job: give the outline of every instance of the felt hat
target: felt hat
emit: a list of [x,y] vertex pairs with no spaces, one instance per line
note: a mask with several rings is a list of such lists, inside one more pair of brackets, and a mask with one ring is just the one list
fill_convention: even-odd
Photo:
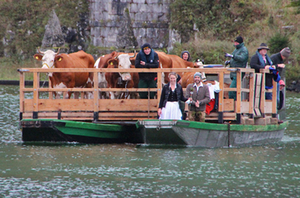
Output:
[[269,50],[268,46],[266,45],[268,44],[263,43],[262,42],[258,48],[257,47],[258,50],[265,49]]

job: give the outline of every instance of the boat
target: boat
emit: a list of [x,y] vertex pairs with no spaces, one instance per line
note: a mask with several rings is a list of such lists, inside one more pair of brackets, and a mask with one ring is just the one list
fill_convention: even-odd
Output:
[[[98,88],[98,79],[94,79],[95,86],[91,88],[57,88],[41,87],[40,74],[48,72],[93,72],[95,77],[100,72],[119,72],[120,69],[114,68],[90,69],[53,69],[27,68],[19,69],[20,75],[20,126],[22,133],[22,141],[27,142],[69,142],[98,144],[109,143],[130,143],[142,145],[188,146],[209,148],[228,147],[238,147],[274,143],[280,141],[288,124],[286,121],[282,123],[278,120],[276,96],[271,100],[265,100],[264,77],[268,71],[264,70],[258,74],[252,69],[245,68],[235,69],[224,68],[217,65],[217,67],[209,66],[202,68],[135,69],[131,67],[130,72],[157,72],[157,88],[146,89],[134,88]],[[185,120],[157,120],[157,110],[162,87],[162,72],[205,72],[208,80],[210,76],[219,82],[220,88],[216,96],[216,108],[207,115],[205,123]],[[157,99],[103,99],[99,98],[100,93],[111,91],[130,92],[153,91],[157,92]],[[78,99],[54,99],[53,95],[54,91],[69,92],[80,92],[82,96]],[[237,72],[237,88],[230,88],[225,85],[230,72]],[[33,75],[33,86],[25,85],[25,74]],[[238,100],[229,99],[226,95],[230,91],[236,91]],[[94,97],[90,99],[83,98],[84,92],[92,92]],[[276,95],[276,85],[274,81],[272,93]],[[188,104],[184,109],[188,113]]]
[[228,147],[239,147],[275,143],[281,140],[288,123],[286,122],[281,124],[265,125],[245,125],[225,123],[223,124],[180,120],[176,121],[172,120],[145,120],[137,122],[142,134],[144,144],[149,145],[173,145],[195,147],[211,148]]

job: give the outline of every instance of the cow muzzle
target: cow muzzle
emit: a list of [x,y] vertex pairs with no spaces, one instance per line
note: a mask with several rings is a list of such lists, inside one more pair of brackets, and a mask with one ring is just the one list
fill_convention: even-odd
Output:
[[130,73],[119,73],[123,81],[130,81],[131,79],[131,77]]

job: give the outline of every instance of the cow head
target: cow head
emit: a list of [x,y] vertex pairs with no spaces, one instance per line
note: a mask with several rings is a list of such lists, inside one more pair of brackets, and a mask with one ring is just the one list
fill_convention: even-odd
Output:
[[[109,65],[113,65],[118,67],[120,69],[129,69],[131,65],[131,63],[130,58],[131,58],[135,57],[135,53],[133,56],[131,56],[127,54],[121,54],[116,57],[112,59],[111,58],[108,62]],[[130,73],[128,72],[119,72],[120,75],[123,81],[130,81],[132,78]]]
[[55,63],[54,65],[56,57],[59,54],[60,48],[57,53],[53,52],[52,50],[48,50],[44,52],[39,50],[38,48],[39,54],[35,54],[34,57],[37,60],[42,61],[42,68],[55,68]]

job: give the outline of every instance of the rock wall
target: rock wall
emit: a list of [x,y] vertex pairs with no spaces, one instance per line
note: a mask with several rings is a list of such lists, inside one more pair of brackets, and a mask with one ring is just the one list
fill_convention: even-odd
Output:
[[90,2],[90,17],[89,21],[92,45],[96,46],[107,47],[130,48],[134,46],[139,48],[143,43],[147,42],[151,44],[153,48],[164,48],[169,46],[169,18],[170,12],[169,7],[171,0],[94,0]]

